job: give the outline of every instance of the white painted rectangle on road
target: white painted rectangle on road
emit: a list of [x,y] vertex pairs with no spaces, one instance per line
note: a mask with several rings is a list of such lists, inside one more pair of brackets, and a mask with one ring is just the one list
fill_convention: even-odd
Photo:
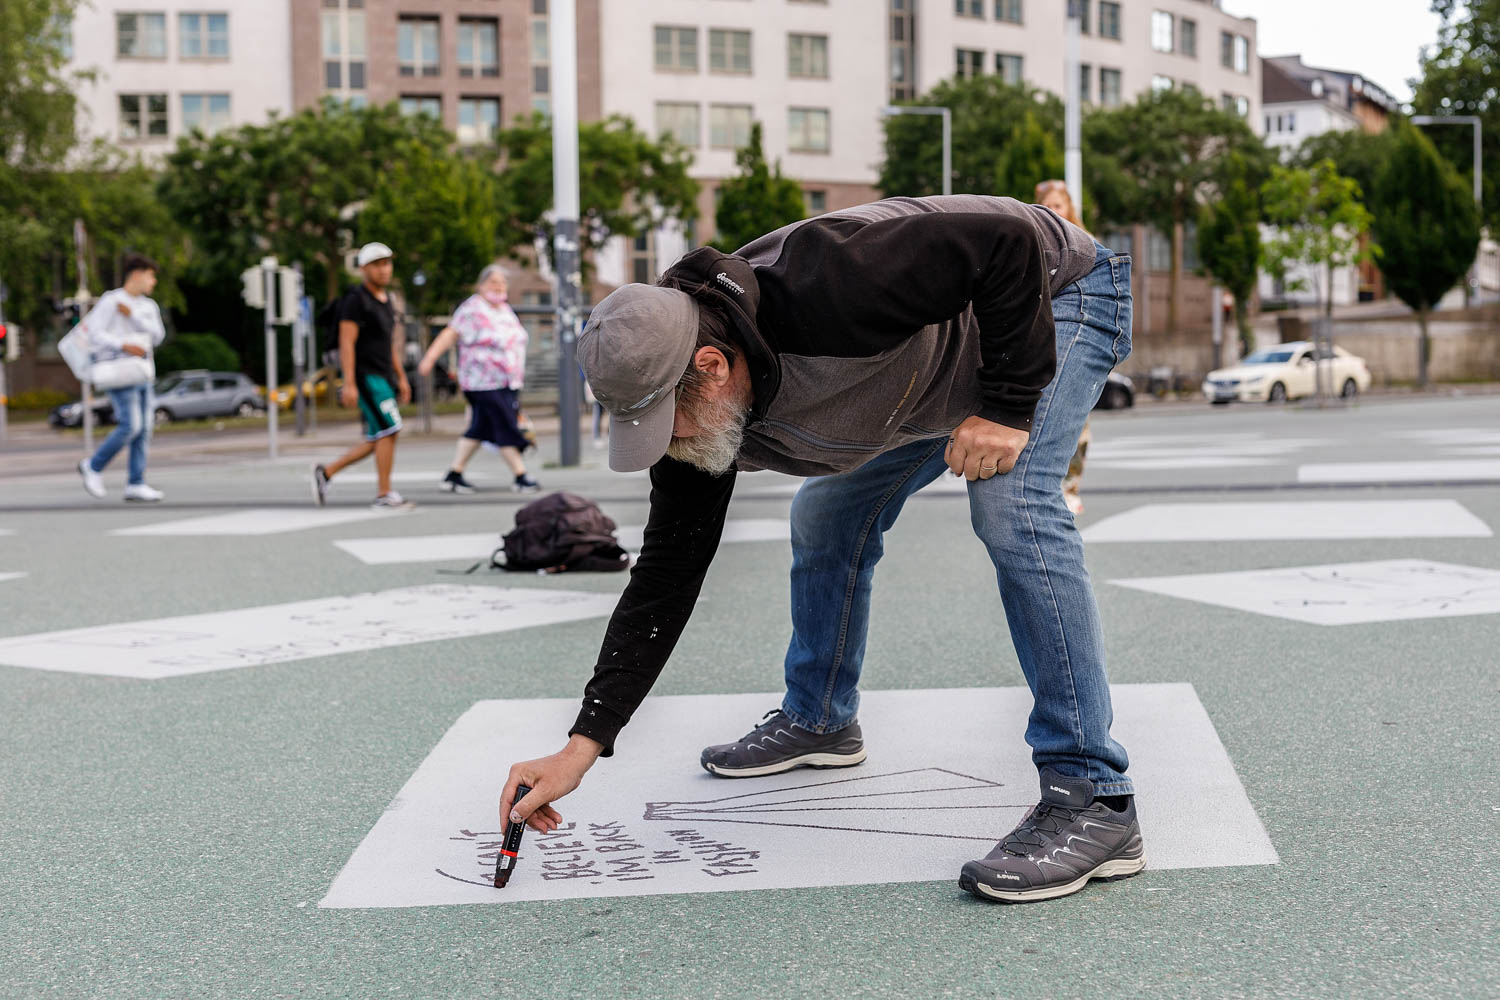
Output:
[[1454,500],[1416,500],[1396,501],[1356,500],[1350,501],[1179,503],[1148,504],[1101,520],[1082,529],[1085,542],[1238,541],[1320,539],[1493,537],[1490,527]]
[[1500,571],[1415,559],[1403,559],[1238,572],[1113,580],[1112,584],[1188,600],[1318,625],[1344,625],[1500,613]]
[[124,623],[0,639],[0,664],[47,670],[149,679],[284,662],[486,634],[609,615],[617,602],[617,595],[556,590],[437,584],[228,611]]
[[[501,833],[497,803],[509,763],[555,752],[578,711],[577,699],[482,701],[463,714],[395,796],[334,881],[322,907],[401,907],[945,880],[954,881],[964,862],[985,855],[1039,798],[1038,776],[1022,737],[1033,702],[1026,688],[865,691],[859,708],[870,758],[857,769],[795,772],[749,781],[725,781],[700,770],[700,747],[735,738],[781,697],[770,694],[664,696],[648,698],[618,741],[619,756],[585,777],[582,787],[557,804],[565,824],[548,836],[527,830],[510,884],[498,891],[491,883]],[[1274,864],[1279,859],[1203,706],[1190,684],[1115,685],[1113,734],[1129,748],[1148,866],[1159,869]]]
[[1335,483],[1360,483],[1500,480],[1500,460],[1468,459],[1447,460],[1329,463],[1300,465],[1298,469],[1298,482]]
[[25,572],[0,572],[0,582],[16,579],[25,578],[28,574]]
[[276,534],[388,517],[399,516],[403,512],[379,511],[364,507],[309,508],[305,509],[287,508],[261,508],[232,511],[228,513],[168,521],[114,530],[109,534],[128,536],[235,536]]
[[[486,559],[503,544],[499,533],[460,534],[346,539],[334,541],[334,545],[368,565]],[[790,525],[786,519],[731,519],[725,524],[721,545],[790,539]],[[640,551],[644,526],[630,525],[617,528],[616,535],[622,547],[630,551]]]

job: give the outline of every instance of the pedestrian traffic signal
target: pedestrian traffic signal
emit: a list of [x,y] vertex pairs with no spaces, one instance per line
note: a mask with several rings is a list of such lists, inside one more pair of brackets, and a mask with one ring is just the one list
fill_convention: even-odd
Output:
[[0,322],[0,358],[7,362],[14,361],[19,357],[20,349],[20,331],[12,326]]
[[247,306],[253,309],[262,309],[266,307],[265,296],[265,282],[263,270],[257,266],[243,271],[241,275],[242,283],[242,297]]

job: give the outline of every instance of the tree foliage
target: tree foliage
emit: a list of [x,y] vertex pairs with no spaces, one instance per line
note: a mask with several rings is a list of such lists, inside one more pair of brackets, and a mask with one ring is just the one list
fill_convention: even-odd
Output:
[[[1084,144],[1088,152],[1091,188],[1103,219],[1120,224],[1145,223],[1170,236],[1178,225],[1198,219],[1199,206],[1225,183],[1221,173],[1230,153],[1238,153],[1247,163],[1259,166],[1269,163],[1272,156],[1239,115],[1221,109],[1196,90],[1185,88],[1144,92],[1134,103],[1089,115],[1084,122]],[[1180,247],[1173,239],[1167,329],[1175,332]]]
[[[693,159],[686,149],[668,137],[655,142],[625,117],[614,114],[601,121],[584,123],[579,126],[580,198],[580,249],[585,259],[611,236],[632,237],[665,221],[688,222],[696,218],[699,184],[686,173]],[[501,159],[499,179],[502,216],[500,242],[503,249],[541,244],[550,258],[553,252],[553,196],[551,123],[539,113],[497,133],[496,148]]]
[[[940,83],[912,105],[950,107],[952,116],[952,191],[982,194],[1007,194],[1030,201],[1033,190],[1002,190],[1002,184],[1028,184],[1023,175],[1031,170],[1041,175],[1029,178],[1030,185],[1060,174],[1063,103],[1057,96],[1024,84],[1013,86],[994,74],[961,79],[950,79]],[[876,184],[885,196],[924,196],[942,193],[941,161],[941,124],[935,115],[894,115],[883,121],[885,155]],[[1019,139],[1027,148],[1017,153],[1013,164],[1002,163],[1010,146]]]
[[23,171],[46,168],[60,162],[75,141],[74,117],[76,102],[65,68],[64,44],[68,25],[78,0],[6,0],[0,7],[0,130],[0,167]]
[[1372,200],[1374,208],[1374,235],[1382,250],[1382,269],[1391,290],[1418,314],[1421,336],[1418,377],[1422,385],[1427,385],[1430,342],[1427,330],[1427,314],[1468,269],[1476,253],[1479,239],[1479,221],[1470,190],[1449,162],[1442,158],[1427,137],[1411,126],[1398,126],[1389,158],[1377,175]]
[[447,148],[453,137],[428,115],[403,116],[395,104],[356,109],[329,99],[319,106],[260,125],[247,125],[206,136],[199,132],[182,138],[169,156],[159,191],[170,212],[193,237],[195,254],[215,280],[225,282],[267,253],[304,266],[309,289],[322,284],[329,298],[336,294],[343,268],[343,257],[359,206],[414,147]]
[[773,165],[768,164],[763,153],[761,123],[752,124],[749,144],[736,152],[737,175],[721,183],[715,217],[717,236],[712,245],[725,252],[731,252],[767,233],[806,217],[802,190],[797,182],[782,175],[779,161]]
[[[1432,0],[1431,9],[1443,18],[1437,45],[1424,51],[1421,77],[1414,82],[1413,111],[1424,115],[1475,115],[1481,118],[1483,221],[1493,232],[1500,232],[1500,0]],[[1472,128],[1449,125],[1426,130],[1435,147],[1472,183]]]
[[1371,224],[1371,215],[1362,202],[1358,183],[1339,174],[1332,160],[1322,160],[1309,169],[1275,166],[1261,193],[1267,222],[1275,229],[1263,248],[1265,269],[1292,289],[1305,288],[1307,282],[1293,271],[1305,265],[1322,270],[1327,286],[1314,288],[1327,313],[1332,314],[1332,271],[1363,260],[1373,250],[1360,247],[1360,236]]
[[1233,295],[1235,320],[1243,356],[1254,350],[1248,308],[1258,280],[1261,251],[1260,225],[1262,217],[1260,189],[1265,177],[1258,165],[1239,153],[1229,153],[1219,173],[1217,196],[1200,207],[1198,223],[1198,247],[1203,269]]
[[479,271],[499,254],[496,236],[501,220],[497,187],[490,172],[473,158],[417,142],[408,142],[389,171],[381,176],[359,216],[359,242],[380,241],[394,248],[394,270],[407,302],[408,315],[424,317],[453,308],[466,296]]

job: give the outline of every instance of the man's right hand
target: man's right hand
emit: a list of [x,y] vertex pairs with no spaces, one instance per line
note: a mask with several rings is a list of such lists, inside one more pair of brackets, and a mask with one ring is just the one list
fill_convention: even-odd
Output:
[[[602,753],[603,745],[582,735],[573,735],[564,749],[550,756],[512,765],[500,800],[500,818],[502,823],[524,821],[534,829],[544,833],[553,831],[561,822],[562,816],[551,806],[552,802],[565,796],[578,787],[584,775]],[[516,787],[521,784],[528,785],[532,790],[522,800],[513,803]]]
[[343,407],[350,408],[357,406],[358,402],[358,392],[356,387],[351,381],[345,381],[340,391],[340,403]]

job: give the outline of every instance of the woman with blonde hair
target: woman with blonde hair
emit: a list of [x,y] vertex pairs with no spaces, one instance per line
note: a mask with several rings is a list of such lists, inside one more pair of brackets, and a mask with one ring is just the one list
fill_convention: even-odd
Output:
[[419,374],[430,374],[438,358],[456,345],[459,353],[458,382],[470,406],[470,424],[457,444],[453,464],[440,485],[446,492],[474,493],[476,488],[463,477],[466,465],[483,443],[495,444],[514,477],[512,489],[523,493],[537,492],[541,485],[529,475],[520,453],[529,445],[519,425],[519,392],[523,384],[528,333],[508,303],[508,285],[504,269],[492,263],[479,274],[474,293],[455,310],[448,326],[435,338],[419,364]]
[[[1077,209],[1064,181],[1056,179],[1049,179],[1036,184],[1034,198],[1036,203],[1051,210],[1066,221],[1084,229]],[[1084,507],[1080,494],[1081,479],[1091,435],[1090,425],[1086,421],[1062,486],[1065,502],[1075,516],[1083,512]]]

